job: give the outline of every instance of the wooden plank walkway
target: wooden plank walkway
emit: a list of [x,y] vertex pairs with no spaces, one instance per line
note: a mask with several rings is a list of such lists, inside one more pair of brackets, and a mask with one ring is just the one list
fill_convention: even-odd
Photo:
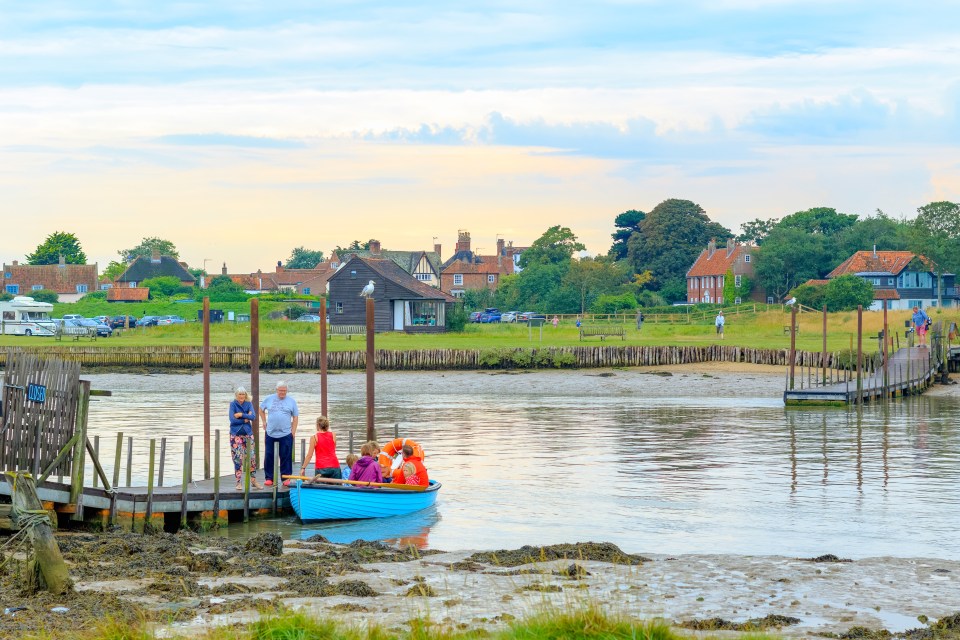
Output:
[[872,374],[863,376],[861,394],[858,398],[857,382],[855,376],[845,382],[802,389],[784,390],[784,401],[786,405],[821,404],[836,404],[841,405],[878,400],[883,398],[922,392],[931,384],[938,368],[930,347],[909,347],[902,348],[890,356],[890,360],[887,369],[887,381],[884,385],[884,372],[882,367]]

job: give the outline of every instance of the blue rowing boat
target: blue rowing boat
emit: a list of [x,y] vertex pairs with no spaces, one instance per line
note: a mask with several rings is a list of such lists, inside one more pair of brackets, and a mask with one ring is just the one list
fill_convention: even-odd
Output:
[[409,514],[429,507],[435,503],[441,484],[431,480],[429,486],[423,491],[414,491],[381,487],[369,487],[350,485],[302,483],[299,479],[289,492],[291,503],[299,519],[303,522],[375,518]]

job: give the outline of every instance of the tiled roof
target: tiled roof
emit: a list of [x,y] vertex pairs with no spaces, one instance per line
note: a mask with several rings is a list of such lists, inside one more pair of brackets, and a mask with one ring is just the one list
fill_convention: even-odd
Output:
[[813,286],[823,286],[829,283],[829,280],[823,279],[811,279],[802,284]]
[[896,289],[875,289],[873,296],[875,300],[897,300],[901,299],[899,294]]
[[512,257],[504,256],[490,255],[484,256],[476,254],[471,251],[461,251],[456,253],[442,265],[442,273],[474,274],[493,274],[508,275],[514,273],[514,265]]
[[[90,293],[98,288],[97,265],[58,264],[40,265],[31,265],[25,264],[9,265],[3,264],[2,285],[9,285],[15,284],[20,286],[21,292],[28,292],[36,285],[40,285],[44,289],[53,291],[59,294],[77,294],[77,285],[86,285]],[[10,278],[6,278],[6,274],[10,274]]]
[[160,256],[159,262],[154,262],[150,256],[140,256],[117,278],[117,282],[140,282],[150,278],[170,276],[175,277],[182,282],[188,282],[192,283],[196,281],[195,277],[177,260],[169,256]]
[[756,248],[749,245],[735,245],[731,248],[717,248],[711,252],[709,249],[702,251],[698,258],[687,272],[687,277],[722,276],[731,268],[741,254],[755,252]]
[[404,251],[382,250],[377,254],[373,254],[370,250],[350,250],[342,256],[345,262],[349,260],[351,256],[355,256],[366,259],[370,259],[389,260],[395,263],[408,274],[412,274],[415,270],[421,259],[424,254],[437,274],[439,274],[441,264],[440,255],[435,252],[429,251]]
[[386,259],[375,259],[355,257],[350,260],[359,260],[386,279],[407,290],[412,294],[422,299],[440,300],[447,302],[457,302],[456,298],[438,289],[418,280],[408,273],[392,260]]
[[[832,278],[845,274],[874,273],[889,273],[895,276],[901,273],[917,255],[908,251],[858,251],[829,273],[827,277]],[[929,260],[922,256],[918,256],[925,265],[929,266]]]
[[143,287],[113,287],[107,290],[107,300],[111,302],[136,302],[147,301],[149,297],[149,288]]

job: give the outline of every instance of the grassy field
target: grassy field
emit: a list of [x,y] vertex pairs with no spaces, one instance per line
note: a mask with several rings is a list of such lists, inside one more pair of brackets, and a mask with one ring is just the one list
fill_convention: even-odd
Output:
[[[577,327],[570,321],[564,321],[556,328],[548,324],[543,327],[543,342],[539,330],[516,324],[467,325],[465,332],[430,335],[416,335],[393,332],[376,335],[376,346],[380,349],[482,349],[551,346],[603,345],[711,345],[719,342],[712,323],[690,324],[660,324],[646,323],[640,332],[631,324],[624,325],[627,339],[607,338],[603,343],[596,336],[580,342]],[[776,349],[789,348],[789,336],[783,329],[789,325],[789,315],[778,310],[741,316],[728,314],[724,344]],[[101,338],[94,343],[99,347],[202,345],[202,326],[196,322],[181,325],[132,329],[111,338]],[[311,351],[319,350],[319,324],[270,320],[261,322],[261,347]],[[856,312],[832,313],[828,319],[828,349],[832,351],[847,349],[856,341]],[[821,349],[822,317],[818,314],[807,313],[798,315],[799,331],[797,349],[817,351]],[[211,326],[211,343],[216,346],[249,346],[249,324],[225,323]],[[883,328],[882,312],[864,312],[864,351],[872,352],[878,349],[877,333]],[[58,343],[51,338],[0,336],[0,346],[90,344],[88,340]],[[338,336],[327,341],[329,350],[357,350],[365,348],[365,340],[361,335],[349,339]],[[903,341],[904,322],[910,318],[908,310],[888,313],[889,330]],[[951,310],[932,314],[933,320],[955,321],[959,315]]]

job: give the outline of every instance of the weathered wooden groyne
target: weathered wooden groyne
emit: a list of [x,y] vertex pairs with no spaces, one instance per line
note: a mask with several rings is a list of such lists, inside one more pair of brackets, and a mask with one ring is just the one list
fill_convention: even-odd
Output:
[[[529,348],[376,350],[376,370],[409,371],[527,368],[531,369],[657,366],[712,362],[734,362],[786,367],[790,359],[790,349],[762,349],[731,345],[681,346],[598,345],[582,346]],[[70,346],[23,347],[20,351],[77,362],[88,368],[200,369],[203,365],[203,348],[197,346],[127,347]],[[270,369],[320,369],[320,352],[262,348],[260,352],[260,367]],[[209,352],[212,369],[231,370],[250,369],[250,347],[213,347]],[[361,350],[327,352],[327,368],[337,370],[363,370],[366,365],[366,353]],[[794,358],[797,366],[823,366],[821,352],[797,351]],[[826,368],[843,368],[851,365],[849,352],[829,352],[827,356]],[[0,366],[5,366],[6,352],[0,350]]]

